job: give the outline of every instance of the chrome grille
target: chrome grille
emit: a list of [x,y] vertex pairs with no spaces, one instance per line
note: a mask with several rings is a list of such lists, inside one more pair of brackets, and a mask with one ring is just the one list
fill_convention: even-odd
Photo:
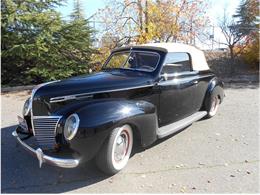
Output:
[[55,139],[56,133],[56,129],[59,121],[61,117],[60,116],[56,116],[36,117],[34,115],[33,120],[33,126],[36,140],[40,147],[44,149],[48,149],[53,148],[56,142]]

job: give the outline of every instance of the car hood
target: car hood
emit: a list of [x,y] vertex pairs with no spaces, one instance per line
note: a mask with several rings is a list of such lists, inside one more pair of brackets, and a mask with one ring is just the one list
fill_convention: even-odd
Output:
[[43,97],[48,99],[50,98],[71,95],[85,93],[97,93],[103,91],[118,90],[122,90],[132,88],[140,87],[150,85],[153,83],[152,77],[149,74],[135,71],[127,70],[114,70],[112,71],[106,71],[93,74],[74,77],[64,80],[49,83],[39,88],[35,94],[35,98],[39,97]]

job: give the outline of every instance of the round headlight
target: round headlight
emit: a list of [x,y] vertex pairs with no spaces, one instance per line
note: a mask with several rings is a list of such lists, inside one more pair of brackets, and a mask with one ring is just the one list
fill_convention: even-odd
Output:
[[73,138],[76,134],[79,126],[79,122],[80,122],[79,118],[77,114],[73,114],[69,116],[66,120],[64,128],[64,137],[68,140],[74,139]]
[[31,98],[28,98],[25,102],[23,108],[23,116],[27,116],[29,114],[31,107]]

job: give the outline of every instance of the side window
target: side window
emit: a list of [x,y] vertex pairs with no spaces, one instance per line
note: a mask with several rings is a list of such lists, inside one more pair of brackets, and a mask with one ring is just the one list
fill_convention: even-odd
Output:
[[190,56],[188,53],[182,52],[172,52],[167,54],[165,62],[163,68],[162,73],[166,73],[170,74],[173,73],[177,73],[187,71],[191,71],[192,69]]

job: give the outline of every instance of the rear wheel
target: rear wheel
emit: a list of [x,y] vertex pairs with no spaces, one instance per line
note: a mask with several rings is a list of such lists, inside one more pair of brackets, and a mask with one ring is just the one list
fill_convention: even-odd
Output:
[[220,104],[220,100],[218,96],[214,96],[213,98],[212,96],[210,107],[208,110],[207,118],[210,118],[216,115],[217,112]]
[[108,139],[103,146],[98,154],[96,158],[96,163],[98,168],[105,173],[109,175],[113,175],[121,170],[126,166],[130,156],[132,150],[133,144],[133,133],[132,128],[128,125],[127,124],[115,129],[111,132],[111,133]]

